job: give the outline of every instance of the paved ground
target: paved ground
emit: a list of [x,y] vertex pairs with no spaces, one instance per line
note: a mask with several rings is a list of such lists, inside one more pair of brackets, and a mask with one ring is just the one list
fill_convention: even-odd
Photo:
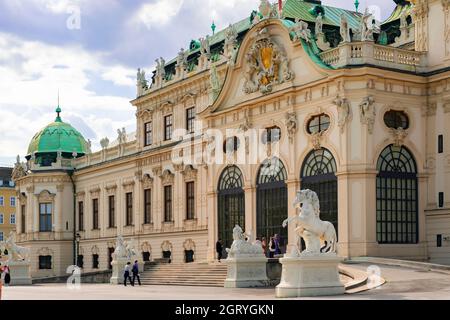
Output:
[[[70,290],[63,284],[46,284],[23,287],[4,287],[2,299],[9,300],[117,300],[121,299],[138,300],[270,300],[275,298],[275,288],[249,289],[230,289],[220,288],[155,286],[133,287],[114,286],[103,284],[82,284],[80,290]],[[381,275],[387,282],[382,287],[357,294],[348,294],[338,297],[325,297],[325,299],[387,299],[391,300],[402,299],[450,299],[450,273],[425,271],[426,270],[380,265]],[[362,270],[367,270],[368,264],[357,264],[350,267]]]

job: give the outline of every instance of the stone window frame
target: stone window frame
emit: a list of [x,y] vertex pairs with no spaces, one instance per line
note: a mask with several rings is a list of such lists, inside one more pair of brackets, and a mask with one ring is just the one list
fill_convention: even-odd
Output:
[[[54,268],[54,251],[50,249],[47,247],[43,247],[37,251],[38,258],[36,262],[37,265],[36,266],[37,270],[53,270]],[[51,258],[51,268],[42,269],[40,268],[40,264],[39,257],[40,257],[43,256],[45,257],[50,256]]]
[[[183,175],[184,183],[184,197],[186,205],[185,212],[185,221],[195,221],[196,219],[196,213],[197,187],[197,181],[198,169],[196,169],[191,165],[187,165],[181,173]],[[193,216],[189,219],[188,210],[188,196],[187,189],[188,183],[194,183],[194,199],[193,197],[194,205],[194,212]]]
[[[55,200],[56,194],[49,193],[51,192],[47,190],[42,190],[37,197],[38,202],[39,226],[39,232],[53,232],[53,228],[55,215]],[[50,226],[50,230],[42,230],[41,227],[41,205],[51,205],[50,219],[51,221]]]
[[[116,197],[117,189],[117,184],[113,182],[114,183],[107,184],[105,188],[106,192],[107,200],[108,208],[107,206],[108,218],[108,229],[113,229],[117,227],[117,195]],[[114,207],[113,205],[114,213],[114,217],[115,218],[111,219],[111,197],[114,197]],[[115,223],[111,223],[112,220]]]

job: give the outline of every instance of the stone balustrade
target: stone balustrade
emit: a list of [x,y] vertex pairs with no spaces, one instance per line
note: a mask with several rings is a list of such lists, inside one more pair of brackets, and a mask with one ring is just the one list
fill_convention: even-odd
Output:
[[350,43],[344,43],[335,48],[325,51],[319,55],[323,62],[335,68],[340,68],[355,65],[370,65],[401,70],[413,72],[424,72],[426,65],[426,53],[396,48],[394,47],[379,45],[372,42],[354,42]]

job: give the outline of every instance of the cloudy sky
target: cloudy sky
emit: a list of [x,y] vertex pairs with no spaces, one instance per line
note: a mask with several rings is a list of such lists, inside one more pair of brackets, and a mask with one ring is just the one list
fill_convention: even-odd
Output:
[[[135,130],[134,110],[129,101],[135,97],[135,86],[136,68],[143,67],[150,75],[156,58],[162,56],[169,60],[175,56],[181,47],[187,47],[191,39],[196,39],[210,32],[210,26],[213,19],[219,30],[232,23],[248,16],[250,12],[258,6],[260,0],[0,0],[0,129],[0,165],[12,165],[17,154],[25,156],[29,141],[36,132],[54,119],[57,102],[57,94],[59,89],[63,121],[71,123],[88,139],[92,140],[94,152],[98,148],[100,139],[107,136],[113,141],[116,137],[117,128],[126,127],[129,133]],[[379,5],[381,18],[387,18],[394,6],[393,0],[361,0],[361,8],[372,5]],[[353,0],[324,0],[323,4],[353,9]]]

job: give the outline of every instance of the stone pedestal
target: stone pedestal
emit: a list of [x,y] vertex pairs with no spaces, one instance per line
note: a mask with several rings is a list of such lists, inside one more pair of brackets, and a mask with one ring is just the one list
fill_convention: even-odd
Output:
[[[128,259],[120,259],[116,260],[113,260],[111,264],[112,266],[112,276],[110,280],[110,284],[118,285],[119,284],[123,284],[124,282],[124,270],[125,266],[128,262],[132,262]],[[130,267],[130,276],[131,274],[131,270],[132,264]]]
[[30,273],[30,262],[26,261],[16,261],[12,262],[9,262],[8,264],[10,271],[11,282],[10,283],[11,286],[22,285],[31,285],[32,283],[32,279]]
[[320,254],[322,255],[294,257],[286,257],[279,260],[282,265],[282,271],[281,282],[276,288],[276,298],[283,298],[323,296],[341,295],[345,293],[344,285],[340,282],[339,275],[338,266],[342,259],[336,255],[328,254]]
[[261,287],[270,285],[266,270],[266,266],[268,259],[261,255],[258,256],[238,256],[224,260],[221,260],[227,265],[228,269],[227,276],[224,287],[229,288],[238,288]]

